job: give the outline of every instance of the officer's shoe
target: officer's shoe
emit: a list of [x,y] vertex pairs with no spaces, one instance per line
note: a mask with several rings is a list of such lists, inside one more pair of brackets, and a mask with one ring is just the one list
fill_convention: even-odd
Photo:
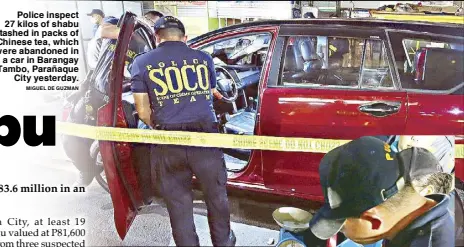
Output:
[[91,184],[92,180],[93,182],[94,176],[91,174],[93,173],[83,172],[79,172],[79,175],[77,179],[73,185],[73,187],[86,187]]
[[236,237],[232,229],[230,232],[228,244],[227,246],[235,246],[236,242]]

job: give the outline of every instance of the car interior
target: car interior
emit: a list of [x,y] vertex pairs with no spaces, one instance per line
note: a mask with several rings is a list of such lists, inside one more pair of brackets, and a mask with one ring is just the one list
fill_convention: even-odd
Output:
[[308,36],[304,37],[289,37],[285,57],[281,84],[293,87],[348,87],[355,88],[359,86],[359,79],[362,75],[362,82],[363,87],[371,88],[376,87],[391,87],[392,85],[388,63],[385,56],[385,48],[382,42],[378,40],[366,40],[353,38],[314,36]]
[[364,41],[359,40],[337,37],[306,36],[308,37],[289,37],[285,56],[285,60],[282,78],[283,84],[293,86],[306,86],[310,85],[317,86],[328,86],[332,85],[341,86],[357,86],[358,82],[359,74],[360,61],[349,61],[350,52],[354,51],[351,46],[357,47],[356,44],[360,44]]
[[[216,68],[217,84],[216,88],[224,97],[220,100],[214,99],[213,106],[219,122],[219,129],[220,133],[243,135],[253,135],[255,128],[255,122],[258,100],[258,86],[263,65],[265,61],[269,45],[271,38],[270,34],[258,34],[223,40],[200,48],[212,56]],[[130,76],[126,70],[122,98],[122,106],[127,122],[129,128],[140,128],[132,94],[130,90]],[[229,172],[237,172],[243,170],[247,165],[251,155],[251,150],[235,149],[223,149],[227,168]],[[134,151],[136,154],[138,149],[144,149],[137,147],[142,145],[134,145]],[[137,42],[144,42],[140,37],[132,40],[137,40]]]
[[[216,89],[224,96],[220,100],[214,99],[213,106],[219,122],[219,133],[242,135],[253,135],[255,130],[256,116],[258,104],[258,88],[263,67],[265,63],[271,37],[270,33],[257,33],[223,39],[213,43],[207,44],[199,49],[211,55],[215,64],[217,83]],[[303,85],[340,86],[358,87],[359,82],[362,52],[365,52],[366,40],[332,37],[314,37],[289,38],[287,47],[282,80],[285,84],[295,86]],[[247,165],[251,156],[251,150],[239,149],[223,149],[227,168],[229,172],[238,172],[243,170]],[[140,128],[129,83],[125,83],[123,89],[122,104],[129,128]],[[380,66],[369,64],[373,69],[365,68],[366,85],[380,85],[389,72]],[[382,59],[382,45],[370,45],[370,51],[375,58],[371,60],[380,64]],[[139,37],[132,40],[141,43],[137,46],[143,46],[143,40]],[[125,75],[126,81],[130,81],[129,76]]]
[[[263,66],[265,62],[268,49],[271,38],[270,34],[256,34],[252,35],[244,36],[219,41],[199,49],[208,53],[212,56],[215,63],[217,79],[217,90],[225,97],[220,100],[215,100],[213,106],[220,123],[219,128],[221,133],[243,135],[254,135],[256,115],[258,102],[258,87]],[[251,150],[237,149],[223,149],[227,168],[232,172],[242,171],[248,163],[251,154]]]
[[[363,75],[363,84],[377,86],[388,80],[384,80],[389,72],[382,56],[384,47],[381,42],[369,45],[368,41],[360,39],[333,37],[308,36],[295,38],[289,37],[287,44],[282,80],[286,85],[297,86],[306,85],[358,87],[359,77]],[[256,116],[258,105],[258,88],[263,68],[271,39],[271,35],[267,33],[256,33],[227,38],[205,45],[199,49],[211,55],[215,64],[217,83],[216,89],[224,96],[220,100],[214,99],[213,106],[219,122],[219,133],[242,135],[253,135],[255,130]],[[123,87],[122,106],[129,128],[141,128],[135,108],[134,100],[130,91],[130,74],[125,72],[125,82]],[[243,170],[247,165],[251,156],[251,150],[239,149],[223,149],[227,168],[229,172],[238,172]],[[134,32],[130,47],[139,47],[135,51],[146,51],[148,44],[141,33]],[[372,58],[366,63],[361,61],[363,52],[369,53]],[[359,72],[362,65],[364,75]]]

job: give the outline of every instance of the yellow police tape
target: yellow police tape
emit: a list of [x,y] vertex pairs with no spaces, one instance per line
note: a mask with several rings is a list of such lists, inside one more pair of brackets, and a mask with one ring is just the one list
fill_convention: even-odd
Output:
[[[99,127],[80,124],[61,122],[57,122],[57,133],[74,136],[98,140],[108,141],[138,143],[157,144],[165,144],[189,146],[204,147],[230,148],[239,149],[267,150],[291,152],[302,152],[325,153],[350,141],[350,140],[321,139],[311,138],[281,137],[246,135],[238,135],[228,134],[173,131],[119,128],[109,127]],[[455,147],[455,158],[464,158],[464,144],[457,144]]]

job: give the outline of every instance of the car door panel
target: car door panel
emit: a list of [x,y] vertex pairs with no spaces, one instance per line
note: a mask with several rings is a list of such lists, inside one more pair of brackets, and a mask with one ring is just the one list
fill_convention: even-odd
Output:
[[424,94],[408,92],[409,103],[409,115],[406,127],[406,133],[418,135],[431,135],[448,134],[459,135],[463,133],[464,125],[464,103],[462,95],[442,95]]
[[[268,87],[263,91],[261,108],[260,123],[261,134],[266,136],[299,137],[323,139],[313,144],[318,152],[290,152],[262,151],[263,163],[263,174],[265,186],[277,190],[298,194],[308,198],[322,200],[322,191],[320,185],[318,167],[324,154],[340,144],[340,140],[352,140],[367,135],[389,135],[402,133],[405,129],[408,110],[406,91],[390,90],[367,90],[341,86],[330,88],[322,85],[309,87],[297,86],[279,85],[270,78]],[[284,34],[288,37],[297,37],[302,35],[317,36],[330,36],[338,32],[334,29],[318,28],[317,26],[306,28],[300,28],[293,26],[289,29],[282,28],[280,34]],[[347,37],[356,37],[360,39],[377,39],[385,40],[385,35],[374,30],[372,31],[364,30],[343,30],[343,34]],[[286,53],[284,48],[281,56],[283,61],[278,65],[273,64],[272,70],[283,70],[282,64]],[[388,60],[390,71],[392,67],[392,61]]]
[[[201,49],[221,40],[232,39],[235,37],[240,37],[246,35],[251,35],[261,33],[269,33],[271,37],[269,48],[267,54],[266,61],[264,64],[260,74],[260,78],[258,88],[258,109],[261,104],[259,95],[262,90],[265,83],[271,72],[270,69],[272,64],[271,60],[274,59],[273,53],[275,48],[275,42],[279,27],[266,25],[267,26],[249,27],[223,33],[219,33],[200,40],[195,40],[188,45],[194,49]],[[243,186],[250,185],[249,189],[253,190],[253,186],[258,185],[256,184],[262,185],[262,173],[261,150],[251,150],[251,155],[247,166],[241,172],[228,174],[228,187],[231,188],[243,189]],[[259,125],[259,109],[255,119],[254,134],[260,134]]]
[[[406,93],[398,92],[383,93],[379,92],[359,91],[355,90],[348,92],[341,90],[305,89],[282,88],[278,89],[271,88],[265,91],[264,96],[263,111],[274,110],[274,113],[268,116],[267,112],[262,114],[262,118],[266,117],[267,121],[266,128],[263,127],[263,132],[275,133],[279,133],[285,136],[296,136],[318,138],[328,138],[329,134],[337,139],[348,139],[356,136],[381,134],[387,132],[390,134],[402,132],[405,125],[407,109]],[[391,115],[383,117],[375,117],[367,113],[360,111],[360,107],[367,104],[380,102],[393,103],[399,104],[399,111]],[[348,127],[350,131],[346,131]]]
[[[328,139],[319,144],[321,149],[330,150],[338,144],[338,140],[352,140],[367,135],[376,135],[400,133],[404,131],[407,112],[406,92],[381,92],[354,90],[350,91],[344,90],[338,90],[279,88],[267,88],[263,95],[263,104],[261,116],[261,126],[262,134],[270,136],[318,138]],[[313,195],[322,195],[320,188],[318,170],[319,163],[324,153],[306,153],[263,151],[265,185],[275,188]],[[360,111],[359,107],[365,104],[375,102],[394,102],[400,105],[398,113],[383,117],[376,117]]]
[[[115,225],[120,238],[124,239],[129,229],[139,210],[144,204],[144,199],[142,195],[142,185],[137,175],[137,168],[133,161],[132,143],[99,141],[102,156],[104,163],[104,167],[113,205]],[[113,62],[109,78],[110,87],[109,92],[109,103],[98,110],[98,126],[102,126],[124,128],[129,128],[122,104],[122,89],[127,50],[134,30],[138,24],[136,16],[127,11],[120,22],[120,31],[117,44],[114,53]],[[149,32],[150,28],[144,28],[145,32]],[[153,47],[154,41],[150,40]],[[152,37],[151,32],[149,37]]]

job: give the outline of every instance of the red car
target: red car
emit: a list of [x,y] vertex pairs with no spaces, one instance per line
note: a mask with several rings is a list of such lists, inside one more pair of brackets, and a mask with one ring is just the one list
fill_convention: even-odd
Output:
[[[323,199],[318,176],[318,166],[323,154],[335,146],[337,140],[352,140],[365,135],[457,135],[457,145],[462,151],[464,114],[463,96],[464,86],[463,80],[464,42],[462,25],[399,22],[355,19],[311,19],[299,20],[253,22],[227,27],[197,37],[187,42],[190,47],[208,52],[214,58],[218,75],[218,89],[224,96],[224,100],[215,100],[214,107],[220,121],[221,132],[229,134],[316,138],[326,140],[316,143],[317,152],[287,152],[256,150],[224,149],[225,158],[229,172],[228,188],[319,201]],[[101,141],[100,147],[114,208],[115,223],[120,237],[124,238],[134,218],[142,207],[150,203],[150,175],[145,145]],[[128,87],[123,86],[130,76],[126,71],[125,55],[156,49],[152,29],[130,12],[119,23],[121,30],[110,74],[110,102],[99,110],[98,125],[125,128],[137,128],[137,118]],[[464,179],[463,153],[458,151],[455,164],[457,177]]]

